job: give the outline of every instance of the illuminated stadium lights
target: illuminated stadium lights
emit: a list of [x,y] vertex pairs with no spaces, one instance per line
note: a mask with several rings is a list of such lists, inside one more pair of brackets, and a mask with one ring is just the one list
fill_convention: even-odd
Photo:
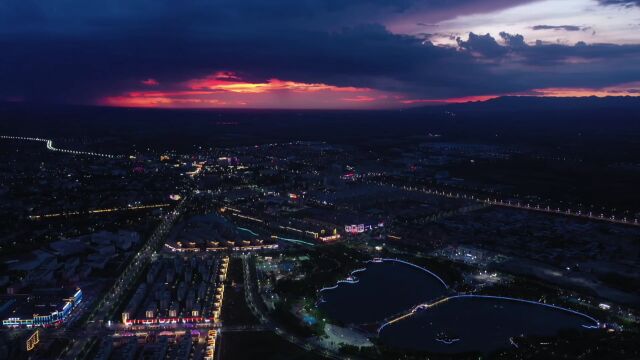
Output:
[[46,148],[51,151],[58,152],[67,153],[77,155],[84,155],[101,157],[110,158],[119,158],[123,155],[115,155],[92,152],[74,150],[64,149],[57,148],[53,146],[53,141],[49,139],[38,138],[28,137],[8,136],[2,135],[0,139],[14,140],[31,141],[43,142],[46,144]]

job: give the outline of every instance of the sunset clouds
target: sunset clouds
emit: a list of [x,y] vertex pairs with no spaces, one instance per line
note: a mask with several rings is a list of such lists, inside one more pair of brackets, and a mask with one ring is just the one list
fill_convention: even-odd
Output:
[[[550,96],[554,94],[613,94],[621,85],[640,81],[640,9],[635,1],[581,0],[552,1],[504,0],[419,1],[415,0],[298,1],[286,0],[276,2],[223,0],[185,2],[133,0],[116,0],[103,4],[76,0],[60,1],[6,0],[0,8],[0,101],[19,98],[29,102],[93,104],[120,106],[193,107],[342,108],[402,107],[482,99],[511,94]],[[634,89],[614,94],[635,95]]]
[[[388,106],[393,104],[385,100],[390,97],[382,92],[367,88],[347,87],[336,86],[319,83],[304,83],[274,79],[269,79],[263,82],[252,82],[244,81],[239,75],[229,71],[220,71],[211,75],[169,85],[162,90],[149,90],[133,91],[113,96],[108,96],[100,100],[101,104],[112,106],[135,107],[192,107],[196,108],[207,107],[254,108],[324,108],[328,107],[343,108],[359,107],[356,103],[369,103],[379,101],[378,106]],[[157,80],[153,86],[158,85]],[[148,85],[146,80],[142,82]]]

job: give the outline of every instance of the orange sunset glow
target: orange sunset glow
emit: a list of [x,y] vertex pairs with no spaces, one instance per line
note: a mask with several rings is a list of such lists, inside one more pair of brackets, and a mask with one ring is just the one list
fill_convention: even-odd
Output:
[[154,87],[154,90],[137,90],[103,98],[101,103],[108,106],[125,107],[230,107],[282,107],[305,108],[322,108],[341,103],[346,107],[363,106],[375,102],[385,104],[390,97],[382,91],[366,88],[347,86],[338,86],[321,83],[306,83],[273,78],[263,82],[247,82],[232,72],[218,72],[212,75],[201,78],[191,79],[174,85],[164,90],[158,89],[160,83],[154,79],[142,80],[142,84]]
[[493,99],[499,97],[498,95],[481,95],[479,96],[471,96],[454,98],[436,99],[411,99],[401,100],[400,102],[407,105],[426,104],[454,104],[470,102],[483,101]]
[[196,90],[205,89],[213,91],[225,91],[237,93],[261,93],[273,91],[312,92],[324,91],[345,92],[364,92],[372,90],[367,88],[345,87],[334,86],[320,83],[303,83],[291,81],[285,81],[277,79],[270,79],[262,83],[251,83],[243,81],[232,72],[219,72],[215,74],[201,79],[195,79],[185,82],[188,88]]
[[589,88],[551,88],[535,89],[530,92],[536,96],[553,97],[584,97],[595,96],[599,97],[612,96],[640,96],[640,82],[632,82],[623,84],[595,89]]
[[516,96],[524,95],[546,97],[627,96],[640,96],[640,83],[630,83],[596,89],[588,88],[547,88],[535,89],[522,93],[482,94],[470,96],[443,98],[414,98],[404,94],[373,89],[365,87],[339,86],[322,83],[308,83],[272,78],[262,82],[247,82],[234,72],[220,71],[211,75],[164,86],[153,77],[139,82],[146,87],[103,98],[101,102],[103,105],[119,107],[216,108],[334,108],[392,108],[431,105],[455,104],[484,101],[507,95]]

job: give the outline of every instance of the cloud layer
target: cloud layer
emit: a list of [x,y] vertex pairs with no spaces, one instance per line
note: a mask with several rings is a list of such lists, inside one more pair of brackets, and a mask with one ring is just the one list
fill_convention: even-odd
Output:
[[[133,98],[164,98],[176,105],[176,98],[205,100],[220,104],[229,101],[251,105],[251,94],[271,95],[260,101],[273,101],[284,108],[298,103],[311,93],[324,94],[326,107],[340,103],[364,104],[377,102],[390,106],[402,103],[529,92],[546,88],[603,88],[640,80],[640,45],[594,44],[563,44],[539,42],[505,31],[498,35],[466,33],[458,36],[455,46],[435,45],[421,36],[392,32],[385,25],[396,19],[423,13],[426,24],[460,14],[479,13],[510,7],[527,1],[461,1],[452,6],[450,1],[384,0],[359,0],[346,2],[337,0],[221,1],[176,2],[165,0],[114,0],[101,7],[92,2],[71,0],[7,0],[0,5],[0,99],[17,98],[40,102],[85,103],[126,103]],[[584,31],[584,25],[538,25],[541,30]],[[208,92],[192,99],[185,95],[187,91]],[[600,1],[609,4],[626,5],[633,2]],[[349,96],[334,96],[341,92]]]

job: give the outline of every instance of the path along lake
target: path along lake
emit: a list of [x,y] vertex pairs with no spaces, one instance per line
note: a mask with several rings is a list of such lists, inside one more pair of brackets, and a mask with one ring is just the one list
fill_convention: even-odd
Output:
[[348,324],[362,324],[378,322],[403,312],[408,312],[418,304],[429,304],[447,298],[436,305],[416,310],[413,315],[382,327],[379,336],[383,343],[396,348],[420,350],[438,353],[454,353],[474,351],[489,352],[514,345],[510,339],[520,336],[553,336],[562,330],[588,330],[598,326],[597,320],[585,315],[571,310],[518,299],[487,296],[452,295],[440,278],[425,269],[402,262],[388,260],[380,262],[368,262],[365,270],[354,272],[352,278],[322,291],[319,306],[332,320]]
[[395,261],[385,261],[381,262],[368,262],[364,271],[356,270],[353,274],[354,279],[341,282],[334,287],[322,290],[320,294],[321,300],[319,304],[320,309],[332,319],[347,324],[361,324],[378,322],[390,316],[407,310],[419,304],[440,298],[447,294],[447,288],[437,277],[418,267]]

